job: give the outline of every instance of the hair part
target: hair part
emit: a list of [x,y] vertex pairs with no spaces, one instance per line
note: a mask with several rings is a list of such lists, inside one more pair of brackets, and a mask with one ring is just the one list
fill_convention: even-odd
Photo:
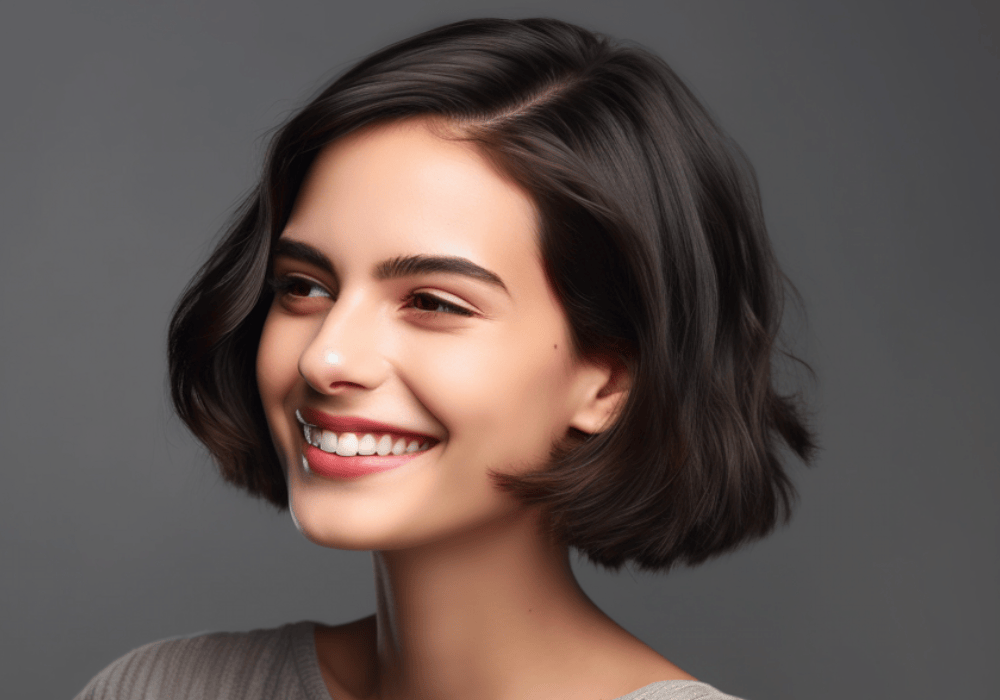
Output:
[[658,57],[559,21],[478,19],[455,23],[410,38],[375,53],[337,79],[275,134],[260,183],[237,212],[230,230],[180,300],[169,330],[170,391],[179,415],[210,450],[227,480],[281,507],[287,507],[287,487],[261,408],[254,372],[256,349],[272,296],[265,284],[271,248],[283,229],[313,160],[325,146],[360,128],[417,117],[441,126],[442,136],[469,141],[533,198],[540,217],[539,243],[547,274],[567,315],[576,351],[585,356],[609,358],[627,368],[631,387],[614,424],[594,435],[576,434],[555,447],[547,467],[525,475],[496,475],[498,486],[545,510],[558,536],[597,563],[615,569],[630,561],[644,569],[665,569],[677,562],[695,564],[766,534],[790,515],[794,490],[778,456],[781,443],[807,461],[815,446],[795,399],[776,392],[772,372],[786,283],[771,251],[752,167],[673,71]]

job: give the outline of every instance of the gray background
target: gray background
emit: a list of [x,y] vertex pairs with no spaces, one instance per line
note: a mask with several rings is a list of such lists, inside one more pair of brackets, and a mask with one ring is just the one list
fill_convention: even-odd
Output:
[[628,1],[598,2],[285,2],[62,0],[5,7],[0,35],[2,83],[2,417],[4,483],[0,494],[0,660],[4,698],[66,698],[115,657],[148,640],[203,630],[246,629],[306,618],[337,622],[372,611],[368,555],[322,550],[300,538],[286,517],[223,486],[166,405],[163,344],[169,310],[257,169],[266,133],[327,79],[371,50],[417,31],[466,16],[557,16],[653,48],[689,81],[756,164],[777,254],[804,297],[808,320],[794,316],[798,348],[817,369],[819,383],[810,391],[824,451],[814,470],[794,466],[802,500],[792,525],[750,549],[701,567],[660,576],[604,573],[579,565],[584,587],[612,615],[682,667],[730,692],[753,699],[989,697],[994,693],[998,638],[998,434],[997,305],[1000,61],[997,5],[977,2]]

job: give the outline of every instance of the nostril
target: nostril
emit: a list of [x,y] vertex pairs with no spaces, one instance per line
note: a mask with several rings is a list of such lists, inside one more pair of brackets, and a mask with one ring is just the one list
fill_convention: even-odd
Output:
[[347,381],[334,381],[329,384],[328,387],[331,390],[345,389],[352,388],[358,388],[363,389],[366,387],[364,385],[359,383]]

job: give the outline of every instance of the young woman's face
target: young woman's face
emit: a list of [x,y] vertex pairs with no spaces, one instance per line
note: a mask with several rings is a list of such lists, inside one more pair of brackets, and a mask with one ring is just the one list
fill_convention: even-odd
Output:
[[499,175],[471,145],[437,136],[421,121],[374,127],[328,146],[315,162],[277,245],[273,273],[276,295],[261,336],[257,365],[258,384],[271,433],[287,474],[292,513],[305,536],[327,546],[356,549],[393,549],[413,546],[501,521],[520,506],[494,486],[488,472],[522,473],[543,465],[553,444],[571,428],[594,429],[603,419],[596,399],[608,377],[604,367],[575,358],[565,316],[544,275],[537,239],[537,217],[532,201],[521,189]]

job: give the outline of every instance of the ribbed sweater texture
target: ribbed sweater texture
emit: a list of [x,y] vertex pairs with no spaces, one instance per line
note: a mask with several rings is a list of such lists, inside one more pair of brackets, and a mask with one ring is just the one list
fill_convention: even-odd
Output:
[[[237,633],[214,633],[164,640],[140,647],[115,661],[101,672],[77,695],[75,700],[337,700],[329,695],[319,668],[314,641],[315,623],[299,622],[276,628]],[[615,700],[739,700],[703,683],[691,681],[663,681],[643,687]]]

